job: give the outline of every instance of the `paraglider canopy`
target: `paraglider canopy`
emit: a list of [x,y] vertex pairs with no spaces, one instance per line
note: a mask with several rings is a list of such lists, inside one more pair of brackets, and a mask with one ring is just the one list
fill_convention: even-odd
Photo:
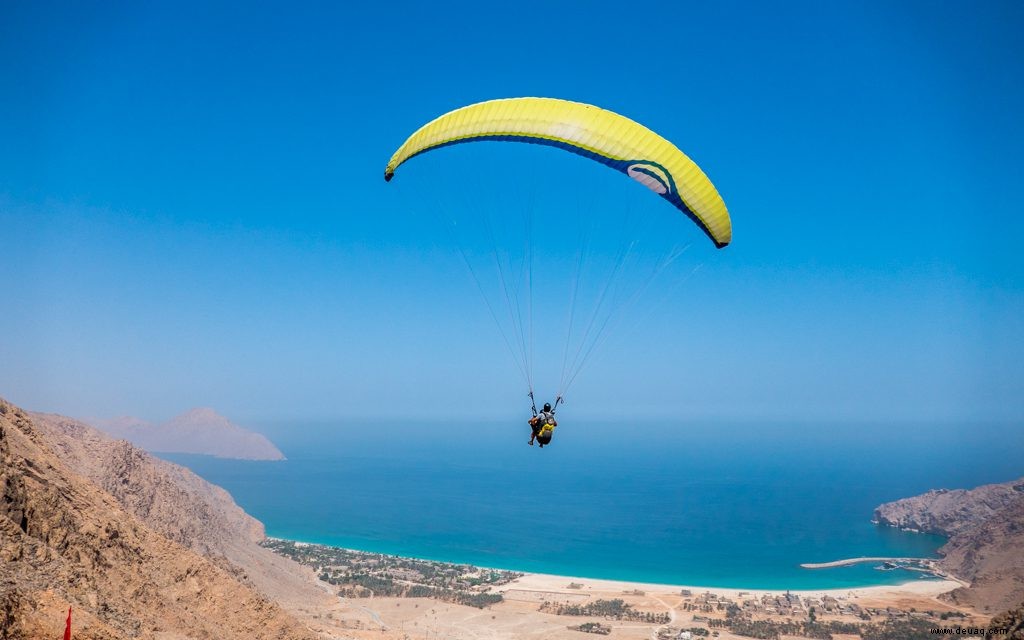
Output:
[[724,202],[711,182],[698,166],[669,141],[647,128],[621,115],[592,105],[551,98],[511,98],[488,101],[460,108],[443,115],[423,126],[405,141],[392,156],[385,169],[385,180],[390,181],[398,167],[411,158],[436,148],[474,141],[511,141],[554,146],[594,160],[627,175],[656,193],[692,219],[720,249],[732,240],[731,220]]

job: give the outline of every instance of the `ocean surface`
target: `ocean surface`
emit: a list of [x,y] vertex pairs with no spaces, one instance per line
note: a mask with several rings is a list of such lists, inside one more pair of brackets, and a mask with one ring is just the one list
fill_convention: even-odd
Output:
[[807,571],[798,565],[862,556],[933,557],[943,539],[875,526],[869,521],[877,504],[941,487],[962,488],[1024,476],[1024,430],[1018,425],[952,424],[731,424],[694,421],[626,426],[565,419],[549,448],[528,447],[526,424],[445,425],[434,423],[269,423],[257,426],[286,453],[287,462],[254,462],[171,454],[161,456],[189,467],[204,478],[227,489],[245,510],[263,522],[270,536],[399,555],[561,575],[700,586],[775,589],[816,589],[899,583],[920,579],[916,572],[875,570],[869,565]]

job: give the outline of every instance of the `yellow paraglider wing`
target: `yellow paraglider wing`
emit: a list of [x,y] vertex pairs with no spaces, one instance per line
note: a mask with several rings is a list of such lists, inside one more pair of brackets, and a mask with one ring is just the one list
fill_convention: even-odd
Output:
[[655,192],[693,219],[719,248],[726,246],[732,239],[731,220],[724,202],[711,182],[698,166],[669,141],[647,128],[623,116],[591,105],[550,98],[512,98],[484,102],[456,109],[424,125],[405,141],[388,162],[384,179],[390,181],[397,167],[413,157],[430,150],[459,143],[490,140],[523,142],[553,146],[593,159],[627,175]]

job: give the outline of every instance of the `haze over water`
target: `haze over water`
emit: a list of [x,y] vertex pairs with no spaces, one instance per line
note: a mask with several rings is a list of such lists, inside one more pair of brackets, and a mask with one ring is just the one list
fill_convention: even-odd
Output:
[[943,539],[877,527],[869,522],[875,505],[935,488],[962,488],[1020,477],[1024,435],[1011,425],[937,424],[718,424],[694,422],[624,425],[577,420],[566,410],[551,448],[528,448],[526,424],[269,424],[263,429],[289,457],[277,463],[222,460],[201,456],[165,455],[228,490],[245,510],[265,523],[268,535],[372,551],[561,575],[718,587],[789,589],[832,588],[917,580],[917,573],[874,571],[870,565],[813,571],[801,569],[798,564],[862,556],[933,556]]

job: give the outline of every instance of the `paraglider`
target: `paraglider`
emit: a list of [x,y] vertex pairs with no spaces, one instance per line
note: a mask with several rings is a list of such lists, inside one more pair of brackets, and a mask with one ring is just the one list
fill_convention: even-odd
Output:
[[[592,105],[552,98],[525,97],[492,100],[463,107],[442,115],[419,128],[392,155],[385,168],[385,180],[390,182],[400,166],[415,157],[443,147],[481,141],[518,142],[555,147],[600,163],[621,173],[645,186],[691,219],[718,249],[727,246],[732,240],[731,220],[724,201],[703,171],[671,142],[635,121],[618,114]],[[549,443],[555,426],[554,411],[563,400],[565,388],[560,388],[553,405],[547,404],[541,413],[532,407],[530,445],[539,440],[542,447]],[[529,362],[519,363],[530,386],[529,398],[533,398],[532,381],[528,373]],[[528,359],[524,348],[521,360]],[[569,383],[576,377],[572,372]]]
[[[532,447],[536,439],[541,449],[550,443],[554,430],[558,423],[556,422],[554,411],[550,403],[545,403],[541,412],[537,412],[534,406],[533,411],[534,415],[527,421],[531,429],[531,436],[528,444]],[[560,401],[556,398],[556,404]]]

